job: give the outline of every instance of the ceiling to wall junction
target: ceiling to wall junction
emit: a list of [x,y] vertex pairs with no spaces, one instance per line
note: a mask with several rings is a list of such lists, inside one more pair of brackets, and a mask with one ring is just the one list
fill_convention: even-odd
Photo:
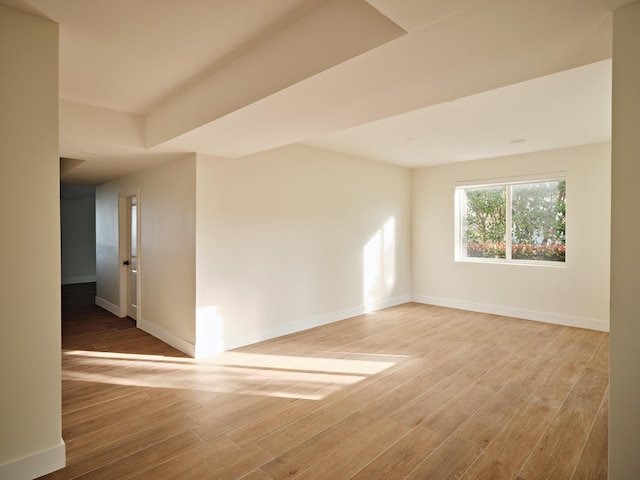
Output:
[[63,182],[95,184],[175,158],[176,154],[192,152],[234,158],[297,142],[381,161],[413,167],[606,141],[610,138],[611,10],[633,0],[539,0],[533,3],[509,0],[307,0],[136,0],[0,0],[0,4],[48,18],[60,24],[60,156],[77,160],[62,176]]

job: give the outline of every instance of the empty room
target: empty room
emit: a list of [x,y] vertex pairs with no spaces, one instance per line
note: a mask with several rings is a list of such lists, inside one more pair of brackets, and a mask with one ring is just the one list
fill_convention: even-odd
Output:
[[640,2],[618,0],[515,2],[511,0],[186,0],[92,1],[0,0],[2,215],[2,373],[0,479],[431,479],[632,479],[640,476],[640,423],[638,286],[636,179],[639,173]]

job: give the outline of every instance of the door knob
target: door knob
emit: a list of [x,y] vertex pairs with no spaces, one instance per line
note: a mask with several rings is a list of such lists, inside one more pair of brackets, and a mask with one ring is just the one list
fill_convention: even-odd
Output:
[[130,261],[129,260],[125,260],[123,263],[123,265],[130,265]]

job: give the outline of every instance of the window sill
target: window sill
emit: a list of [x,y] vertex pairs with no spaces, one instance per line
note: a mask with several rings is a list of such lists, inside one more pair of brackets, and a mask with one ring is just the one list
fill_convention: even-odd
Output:
[[455,263],[485,264],[496,265],[521,266],[528,266],[552,268],[567,268],[567,262],[560,262],[536,260],[511,260],[495,258],[464,257],[454,259]]

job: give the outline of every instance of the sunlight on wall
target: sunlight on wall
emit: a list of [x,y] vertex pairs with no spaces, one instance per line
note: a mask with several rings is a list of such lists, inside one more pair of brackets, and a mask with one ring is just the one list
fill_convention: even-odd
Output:
[[216,306],[209,306],[197,309],[196,314],[196,333],[195,356],[197,359],[209,357],[225,350],[224,333],[224,319],[220,314]]
[[299,399],[320,400],[331,394],[380,373],[396,364],[387,355],[377,360],[270,355],[239,352],[225,352],[205,361],[188,358],[124,353],[73,350],[63,352],[63,380],[78,381],[160,388],[173,388],[195,390],[216,393],[230,393]]
[[394,287],[396,278],[396,267],[395,263],[396,255],[396,226],[395,217],[390,217],[384,225],[367,243],[363,249],[363,301],[366,313],[374,310],[379,302],[385,299]]

